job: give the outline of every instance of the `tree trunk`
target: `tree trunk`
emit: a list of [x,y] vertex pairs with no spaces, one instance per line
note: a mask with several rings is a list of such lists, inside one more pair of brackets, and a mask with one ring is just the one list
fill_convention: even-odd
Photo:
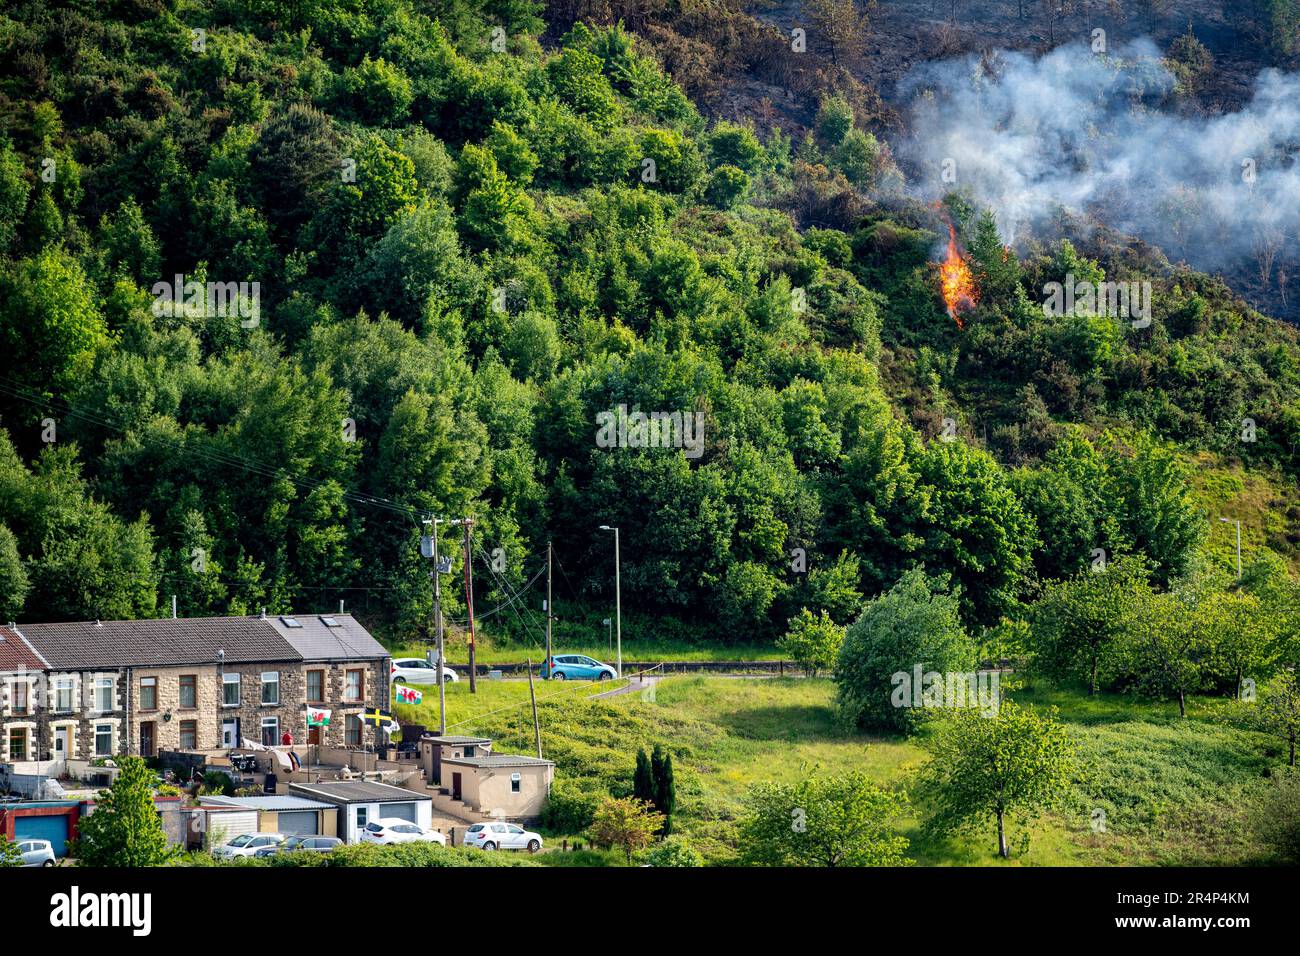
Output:
[[1098,655],[1094,654],[1091,663],[1091,675],[1089,689],[1089,696],[1095,696],[1097,692],[1098,658]]
[[1296,766],[1296,742],[1293,737],[1289,742],[1290,745],[1289,750],[1289,764],[1292,768]]
[[1009,858],[1009,850],[1006,837],[1004,821],[1004,815],[1000,810],[997,814],[999,849],[999,855],[1004,859]]
[[1178,696],[1180,711],[1180,717],[1186,717],[1185,696],[1184,691],[1180,688]]

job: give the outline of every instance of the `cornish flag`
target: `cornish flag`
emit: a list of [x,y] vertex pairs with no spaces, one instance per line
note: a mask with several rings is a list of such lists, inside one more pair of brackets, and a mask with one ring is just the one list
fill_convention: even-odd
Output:
[[319,726],[328,727],[330,723],[331,711],[327,709],[308,708],[307,715],[307,727]]
[[416,705],[421,703],[423,696],[422,692],[414,688],[406,686],[397,686],[396,695],[397,702],[402,703]]

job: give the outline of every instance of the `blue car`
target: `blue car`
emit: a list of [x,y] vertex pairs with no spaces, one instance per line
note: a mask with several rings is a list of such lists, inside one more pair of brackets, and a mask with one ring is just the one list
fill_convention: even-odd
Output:
[[553,666],[549,671],[544,663],[539,674],[544,679],[566,680],[570,679],[599,681],[616,678],[618,674],[613,667],[582,655],[556,655],[552,657]]

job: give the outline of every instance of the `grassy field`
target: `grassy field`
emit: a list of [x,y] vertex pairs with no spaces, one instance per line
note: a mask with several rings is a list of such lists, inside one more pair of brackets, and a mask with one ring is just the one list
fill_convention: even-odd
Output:
[[[677,826],[711,862],[727,862],[735,853],[735,829],[748,787],[763,780],[792,781],[807,773],[859,769],[886,787],[907,787],[910,774],[926,759],[922,738],[874,737],[842,731],[834,714],[834,685],[827,680],[686,677],[661,680],[651,700],[638,693],[594,701],[592,683],[537,684],[544,754],[557,763],[557,785],[620,793],[628,791],[637,748],[660,744],[673,753],[678,787]],[[920,865],[1221,865],[1258,862],[1244,819],[1245,808],[1282,756],[1261,737],[1213,721],[1209,702],[1193,701],[1189,718],[1180,720],[1175,706],[1107,696],[1092,698],[1040,686],[1015,692],[1018,701],[1036,707],[1056,706],[1078,744],[1082,766],[1063,809],[1032,826],[1029,852],[1004,863],[994,855],[993,831],[943,840],[926,838],[918,814],[897,822],[911,842],[910,856]],[[494,736],[501,751],[531,753],[534,745],[526,682],[483,682],[472,696],[465,681],[448,689],[448,731]],[[398,707],[400,717],[436,726],[436,693],[416,708]],[[586,863],[622,864],[615,854],[583,854]],[[1094,832],[1089,819],[1098,807],[1106,814],[1106,832]],[[543,862],[573,866],[581,861],[546,853]]]
[[[710,646],[641,638],[622,642],[623,661],[708,661],[717,660],[734,661],[777,660],[781,655],[771,646]],[[522,645],[502,643],[479,637],[475,660],[481,665],[532,662],[538,666],[544,657],[544,648],[531,644]],[[604,642],[593,643],[583,642],[562,644],[557,642],[553,647],[553,654],[582,654],[611,664],[615,662],[615,652]],[[451,665],[468,663],[468,646],[462,640],[447,640],[446,644],[447,660]],[[424,657],[427,649],[422,643],[398,646],[391,651],[394,657]]]

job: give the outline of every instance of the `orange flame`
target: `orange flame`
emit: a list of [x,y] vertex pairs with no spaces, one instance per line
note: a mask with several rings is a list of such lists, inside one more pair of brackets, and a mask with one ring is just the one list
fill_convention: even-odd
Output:
[[938,264],[941,294],[949,315],[956,323],[959,329],[964,327],[958,313],[974,308],[978,300],[978,293],[973,274],[958,248],[955,231],[953,224],[948,222],[949,239],[944,260]]

